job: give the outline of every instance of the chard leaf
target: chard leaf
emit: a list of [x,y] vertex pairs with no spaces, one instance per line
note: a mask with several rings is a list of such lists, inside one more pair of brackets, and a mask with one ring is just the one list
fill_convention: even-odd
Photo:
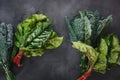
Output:
[[26,50],[28,51],[23,54],[27,57],[36,56],[42,56],[44,53],[46,49],[42,48],[38,49],[28,49]]
[[111,64],[115,64],[117,61],[120,54],[120,48],[119,41],[117,37],[118,36],[112,35],[111,36],[110,40],[111,38],[111,46],[110,44],[111,48],[109,55],[108,62]]
[[87,55],[89,59],[90,57],[92,60],[92,64],[94,65],[96,63],[98,56],[99,53],[91,46],[88,45],[79,41],[77,42],[71,42],[73,43],[72,47],[79,50],[81,52]]
[[22,22],[18,24],[17,28],[17,32],[15,34],[16,39],[15,44],[19,49],[19,50],[18,54],[14,57],[13,62],[19,66],[19,67],[21,66],[20,61],[23,55],[25,55],[27,57],[35,56],[39,56],[43,55],[46,50],[49,49],[53,49],[59,47],[62,42],[63,38],[62,37],[58,37],[58,36],[51,28],[51,20],[46,16],[42,14],[33,14],[32,16],[26,19]]
[[15,34],[16,40],[15,44],[16,42],[16,46],[21,48],[22,47],[26,47],[29,43],[30,41],[31,43],[32,39],[33,39],[37,36],[35,35],[39,36],[46,28],[48,29],[51,23],[51,21],[47,18],[48,17],[42,14],[33,14],[32,16],[26,19],[22,22],[18,24],[17,28],[17,32]]
[[110,64],[116,64],[117,61],[119,56],[119,52],[110,52],[110,55],[108,61]]
[[[31,57],[31,56],[42,56],[44,52],[45,52],[47,49],[53,49],[59,47],[63,40],[63,37],[58,37],[56,33],[52,31],[52,33],[50,34],[50,36],[48,40],[44,40],[45,42],[43,44],[42,47],[37,49],[36,47],[38,46],[36,46],[35,48],[30,48],[30,49],[29,48],[26,49],[26,48],[23,48],[22,50],[27,50],[27,52],[25,52],[25,55],[26,57]],[[42,38],[44,37],[42,36]],[[36,49],[35,49],[36,48]]]
[[48,41],[46,42],[45,47],[47,49],[53,49],[59,47],[63,40],[63,37],[58,37],[56,33],[57,32],[52,32],[50,37]]
[[102,37],[100,43],[98,47],[98,51],[102,54],[106,56],[108,52],[108,47],[106,42]]
[[98,59],[93,69],[97,72],[99,72],[103,74],[106,72],[107,64],[107,59],[105,55],[101,54],[99,54]]
[[117,61],[117,64],[120,65],[120,54],[119,57]]
[[[20,48],[20,50],[24,50],[26,51],[25,54],[26,57],[28,53],[29,57],[30,55],[33,56],[37,56],[43,54],[45,50],[44,49],[52,49],[57,47],[60,46],[61,42],[62,44],[62,38],[57,36],[58,35],[54,32],[53,31],[50,27],[51,23],[50,19],[46,16],[42,14],[33,14],[32,16],[26,19],[22,22],[18,24],[17,29],[18,31],[15,33],[16,37],[16,46]],[[52,38],[53,35],[53,39],[49,39]],[[44,47],[44,48],[43,50],[42,47]],[[50,45],[47,45],[48,44]],[[33,50],[34,49],[36,50]]]
[[41,34],[37,36],[38,35],[32,34],[36,37],[35,38],[31,38],[33,39],[27,44],[27,48],[32,49],[41,48],[46,42],[49,38],[52,32],[53,31],[49,30],[47,31],[43,31],[43,33],[41,33]]
[[93,69],[98,72],[103,73],[107,72],[106,71],[107,65],[107,61],[108,47],[106,41],[103,39],[101,39],[100,44],[97,50],[98,50],[99,53],[98,58],[96,64],[95,64]]

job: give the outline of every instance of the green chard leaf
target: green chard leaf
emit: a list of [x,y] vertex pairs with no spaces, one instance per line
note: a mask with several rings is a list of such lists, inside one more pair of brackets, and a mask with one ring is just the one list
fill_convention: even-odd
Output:
[[37,37],[35,36],[40,36],[38,35],[42,33],[46,30],[44,29],[48,29],[51,23],[51,22],[45,15],[41,14],[37,15],[39,14],[35,14],[30,17],[26,19],[22,22],[18,24],[17,29],[18,30],[15,34],[16,40],[15,44],[16,42],[16,46],[21,48],[22,47],[26,47],[28,44],[29,43],[35,38]]
[[[56,48],[60,46],[63,40],[63,37],[58,37],[58,35],[52,30],[51,25],[51,20],[46,16],[42,14],[33,14],[32,16],[26,19],[22,22],[18,24],[17,28],[17,32],[15,34],[16,39],[15,44],[19,49],[20,50],[20,53],[17,54],[23,56],[23,54],[27,57],[35,56],[39,56],[43,55],[44,52],[48,49],[52,49]],[[19,64],[20,64],[20,59],[22,58],[18,59],[17,55],[14,59],[14,63]],[[22,54],[21,52],[22,51]]]
[[[86,57],[82,56],[83,58],[81,59],[84,63],[81,63],[82,67],[84,70],[82,72],[83,73],[83,76],[78,78],[78,80],[83,80],[85,78],[86,79],[91,74],[92,71],[92,69],[95,63],[96,63],[99,53],[91,46],[81,42],[79,41],[78,42],[73,42],[73,45],[72,46],[73,46],[73,48],[75,48],[78,49],[79,51],[82,52],[82,54],[85,54],[87,56],[87,58]],[[84,65],[85,63],[86,65]],[[87,60],[87,59],[89,59]],[[88,61],[88,60],[90,60]],[[87,61],[86,60],[87,60]],[[86,62],[85,61],[86,61]],[[87,67],[86,67],[87,66]]]
[[77,42],[73,42],[72,41],[73,45],[72,44],[73,48],[77,49],[81,52],[87,55],[89,59],[90,57],[92,60],[92,64],[94,65],[96,63],[98,56],[99,53],[91,46],[86,44],[79,41]]
[[[72,42],[73,43],[73,48],[75,48],[78,49],[80,52],[84,53],[87,57],[89,61],[91,57],[93,67],[94,71],[102,73],[103,74],[106,72],[106,70],[112,67],[116,64],[120,65],[120,45],[119,45],[119,42],[117,36],[110,34],[104,38],[101,38],[100,43],[98,47],[94,48],[91,46],[81,42],[79,40],[78,42]],[[81,65],[86,67],[88,64],[86,64],[87,61],[85,59],[86,59],[86,57],[84,57],[83,56],[81,57],[82,59],[81,60],[86,61],[86,62],[83,63]],[[107,64],[112,64],[112,66]],[[86,68],[83,67],[85,70]],[[84,64],[86,64],[86,66]],[[88,69],[88,66],[87,69]],[[84,59],[84,60],[83,59]],[[114,64],[114,65],[113,64]]]
[[110,48],[111,48],[108,56],[108,62],[111,64],[115,64],[117,62],[118,58],[120,55],[120,47],[118,37],[114,35],[111,35],[110,40],[111,40],[110,43],[111,41]]
[[64,37],[58,37],[56,33],[56,32],[53,31],[51,34],[51,35],[48,41],[46,42],[45,47],[47,49],[53,49],[59,47],[62,42],[63,38]]
[[120,54],[117,61],[117,64],[120,65]]
[[103,73],[107,72],[106,71],[107,65],[107,61],[108,47],[106,41],[103,39],[101,39],[100,44],[98,47],[98,49],[97,49],[99,53],[97,61],[93,69],[98,72]]
[[[62,43],[63,37],[58,37],[57,34],[53,30],[52,33],[49,35],[50,36],[48,40],[44,40],[45,41],[45,44],[41,46],[41,48],[40,48],[37,45],[34,45],[34,43],[33,44],[34,46],[36,46],[35,48],[32,49],[30,48],[30,49],[27,49],[27,52],[25,53],[25,56],[30,57],[30,56],[42,56],[42,54],[44,53],[46,49],[53,49],[59,47],[61,43]],[[42,38],[43,38],[43,35],[42,35]],[[23,48],[23,50],[26,48]],[[38,47],[38,49],[36,47]],[[40,43],[39,43],[40,44]],[[31,45],[32,46],[32,45]],[[36,49],[35,48],[36,48]]]

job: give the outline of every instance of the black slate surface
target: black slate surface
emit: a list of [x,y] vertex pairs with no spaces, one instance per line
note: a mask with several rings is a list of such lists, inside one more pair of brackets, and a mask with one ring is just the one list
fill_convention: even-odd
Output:
[[[26,58],[24,57],[22,62],[24,66],[22,68],[18,68],[15,66],[12,67],[13,72],[16,74],[16,80],[76,80],[76,78],[80,76],[79,57],[80,56],[78,51],[72,48],[70,42],[68,34],[66,29],[66,25],[64,20],[64,16],[66,16],[66,15],[71,18],[74,15],[80,10],[87,10],[85,9],[92,10],[97,10],[104,16],[111,14],[113,15],[113,21],[110,27],[106,28],[103,32],[102,35],[104,35],[107,33],[113,32],[117,34],[119,37],[120,39],[120,0],[0,0],[0,22],[12,23],[14,26],[15,27],[21,21],[28,16],[29,16],[34,13],[43,13],[47,15],[53,22],[54,27],[53,28],[60,36],[64,36],[64,41],[62,45],[59,48],[52,50],[47,51],[42,57],[38,57]],[[109,71],[104,75],[97,73],[93,72],[93,74],[86,80],[120,80],[120,67],[116,66],[111,70]],[[0,70],[0,80],[5,80],[3,73]]]

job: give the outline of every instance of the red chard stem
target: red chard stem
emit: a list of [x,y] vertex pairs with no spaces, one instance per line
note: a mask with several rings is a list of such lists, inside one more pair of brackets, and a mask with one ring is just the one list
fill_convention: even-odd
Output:
[[25,51],[19,51],[17,55],[13,58],[13,63],[14,63],[19,67],[23,66],[21,64],[21,60],[23,56]]
[[91,57],[87,55],[88,58],[90,63],[90,67],[86,73],[77,79],[78,80],[85,80],[91,75],[93,66],[92,62],[92,58]]

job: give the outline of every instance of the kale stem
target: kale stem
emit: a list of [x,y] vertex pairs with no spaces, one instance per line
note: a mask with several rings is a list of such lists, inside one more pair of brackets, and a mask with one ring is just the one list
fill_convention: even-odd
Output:
[[7,68],[4,68],[6,76],[6,79],[9,80],[15,80],[14,77],[14,76],[11,71]]
[[15,78],[13,74],[10,70],[7,64],[2,63],[2,67],[4,70],[6,76],[6,80],[15,80]]

